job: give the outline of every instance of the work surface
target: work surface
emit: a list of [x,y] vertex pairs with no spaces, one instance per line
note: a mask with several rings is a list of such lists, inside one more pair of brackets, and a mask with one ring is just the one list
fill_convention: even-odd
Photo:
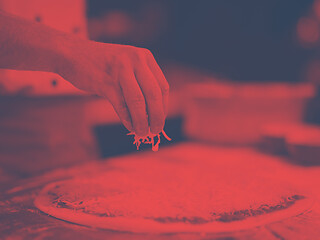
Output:
[[[14,180],[10,185],[2,186],[2,194],[0,204],[0,236],[5,239],[140,239],[261,239],[312,239],[316,236],[320,236],[320,213],[318,203],[320,195],[318,188],[320,180],[320,167],[300,167],[292,165],[285,159],[265,155],[248,148],[233,148],[206,146],[188,143],[184,143],[176,146],[163,148],[157,153],[145,152],[106,160],[87,163],[67,169],[59,169],[38,177],[21,180]],[[303,189],[308,204],[299,210],[288,215],[276,217],[271,221],[255,226],[248,226],[237,230],[237,225],[242,220],[234,221],[235,230],[221,231],[217,229],[213,232],[205,231],[189,233],[180,232],[174,233],[133,233],[126,231],[119,231],[89,227],[71,223],[49,216],[37,209],[34,205],[34,200],[45,185],[59,180],[70,179],[81,176],[85,177],[103,173],[107,173],[121,167],[140,169],[144,169],[144,161],[154,162],[156,161],[171,164],[178,169],[181,165],[181,171],[176,170],[177,175],[187,173],[187,165],[196,161],[196,166],[201,169],[204,163],[212,162],[213,166],[225,166],[231,170],[233,165],[235,170],[242,172],[244,177],[254,170],[268,172],[275,175],[281,176],[298,189]],[[261,191],[270,191],[273,186],[277,188],[277,182],[272,182],[261,186]],[[229,170],[225,179],[233,177]],[[155,168],[149,172],[155,171],[155,175],[160,169]],[[224,180],[217,182],[218,189]],[[241,183],[242,178],[232,180]],[[198,179],[186,179],[186,182],[194,181]],[[289,208],[281,211],[291,212]],[[264,190],[264,185],[269,188]],[[207,172],[211,169],[203,169]],[[220,189],[221,195],[224,189]]]

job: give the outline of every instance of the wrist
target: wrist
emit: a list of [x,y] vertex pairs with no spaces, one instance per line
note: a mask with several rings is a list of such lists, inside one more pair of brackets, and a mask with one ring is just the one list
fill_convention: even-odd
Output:
[[50,44],[50,46],[52,54],[49,54],[48,65],[48,67],[49,71],[58,74],[62,76],[64,73],[64,69],[69,65],[70,67],[71,55],[72,57],[71,48],[71,41],[67,35],[68,34],[59,34],[59,35],[52,39],[52,41]]
[[[54,44],[54,52],[55,52],[52,65],[52,71],[58,74],[63,77],[67,76],[75,67],[75,66],[82,56],[81,52],[85,52],[85,49],[88,44],[89,40],[78,38],[71,35],[62,33],[55,39]],[[70,79],[65,79],[68,80]]]

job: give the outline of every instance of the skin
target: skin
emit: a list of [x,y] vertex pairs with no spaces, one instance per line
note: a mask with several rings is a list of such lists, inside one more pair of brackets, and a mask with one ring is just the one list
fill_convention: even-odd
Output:
[[110,101],[125,127],[139,136],[144,136],[148,134],[150,129],[151,133],[156,134],[160,133],[164,126],[168,106],[169,86],[161,70],[151,52],[146,49],[123,45],[101,43],[78,38],[55,30],[38,23],[30,22],[0,11],[0,68],[54,72],[58,74],[78,88],[105,98]]

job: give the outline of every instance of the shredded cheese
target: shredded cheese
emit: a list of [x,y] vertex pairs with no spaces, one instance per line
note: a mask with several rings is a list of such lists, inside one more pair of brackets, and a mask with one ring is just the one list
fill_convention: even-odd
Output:
[[[163,136],[169,141],[173,140],[162,130],[162,132],[157,134],[153,134],[149,132],[149,134],[145,136],[141,137],[142,136],[138,136],[133,132],[126,134],[129,135],[134,135],[134,140],[133,144],[135,144],[137,148],[138,151],[139,149],[139,148],[142,143],[145,144],[151,144],[152,146],[152,151],[158,151],[160,142],[160,134],[162,133]],[[157,141],[154,140],[157,139]]]

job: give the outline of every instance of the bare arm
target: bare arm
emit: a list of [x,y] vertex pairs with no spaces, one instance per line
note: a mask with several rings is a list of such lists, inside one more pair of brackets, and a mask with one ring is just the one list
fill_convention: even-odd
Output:
[[30,22],[0,11],[0,68],[4,68],[20,70],[31,70],[53,72],[58,74],[80,89],[97,94],[108,99],[111,103],[125,126],[130,130],[141,136],[147,135],[149,128],[153,134],[157,134],[163,129],[168,102],[169,86],[161,70],[150,51],[145,49],[122,45],[100,43],[92,41],[79,39],[71,35],[63,33],[37,23]]
[[56,60],[63,60],[58,48],[60,41],[67,36],[65,34],[47,27],[41,24],[28,21],[0,11],[0,68],[20,70],[30,70],[41,71],[56,72]]

